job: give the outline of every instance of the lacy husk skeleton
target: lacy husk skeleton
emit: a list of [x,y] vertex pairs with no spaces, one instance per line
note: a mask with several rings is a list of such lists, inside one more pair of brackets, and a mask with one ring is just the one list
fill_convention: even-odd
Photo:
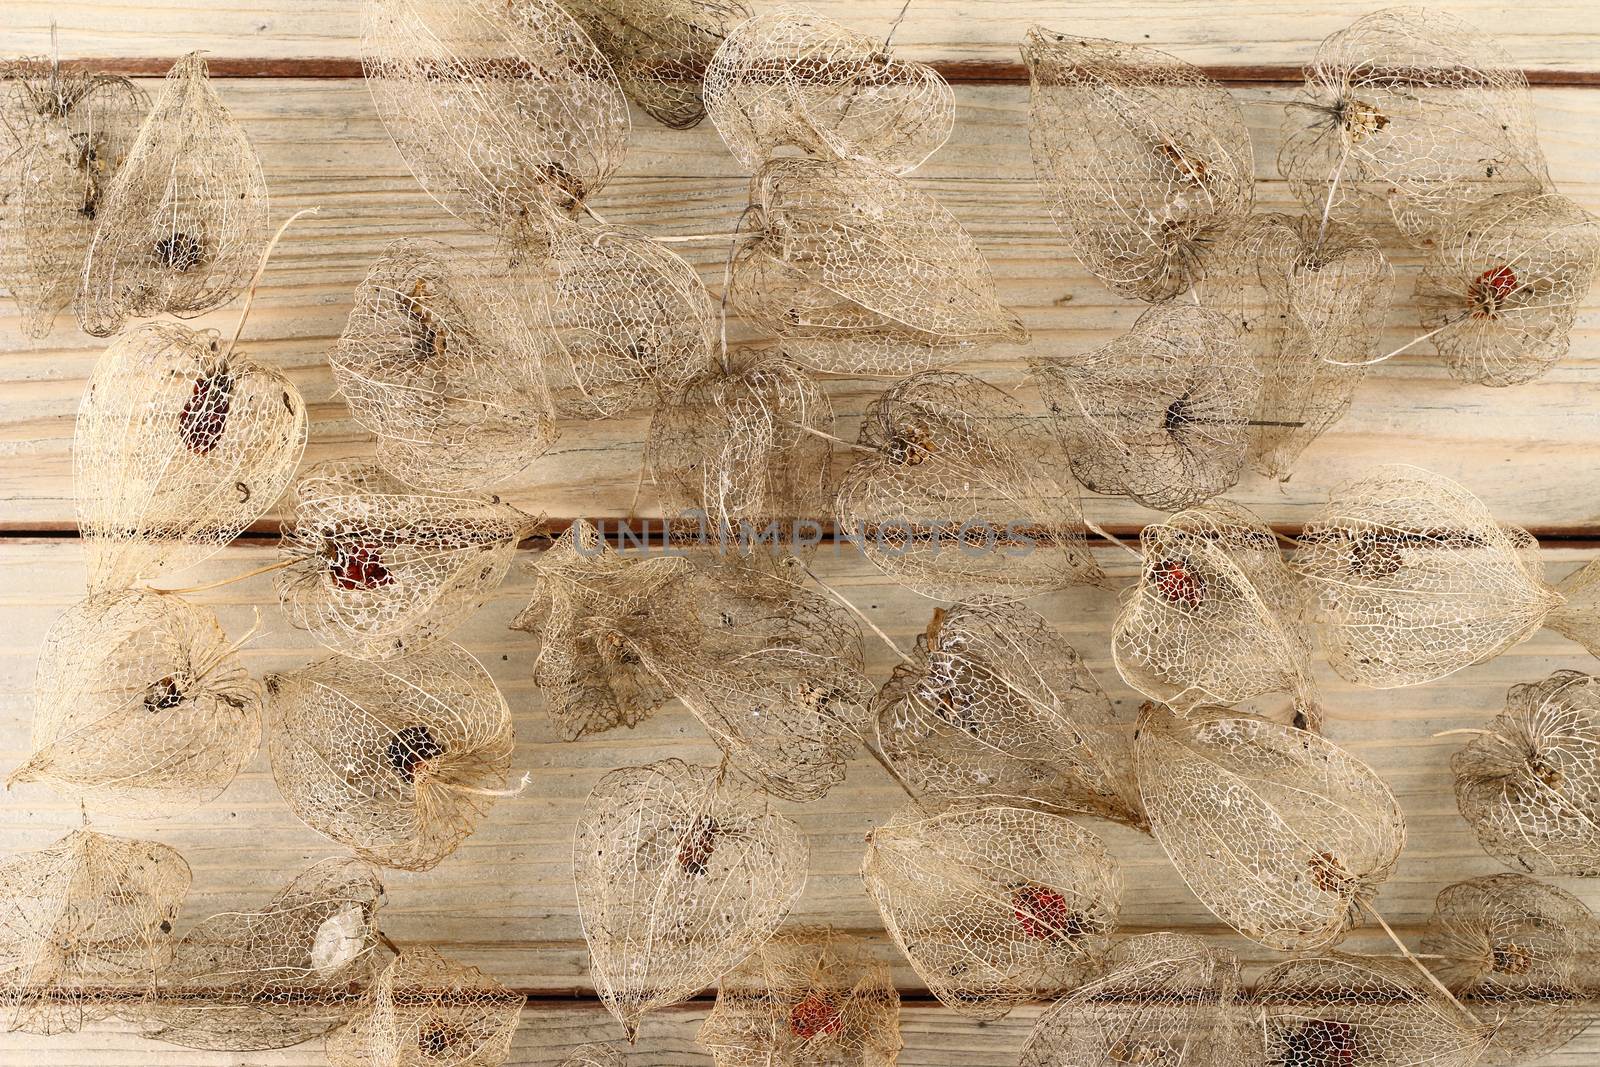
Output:
[[180,815],[218,796],[254,756],[261,736],[261,695],[213,613],[176,596],[131,590],[94,596],[67,609],[47,633],[35,677],[31,756],[8,777],[8,785],[40,781],[99,813],[148,818]]
[[870,833],[861,874],[889,933],[931,992],[952,1010],[983,1019],[1001,1018],[1019,1003],[1076,986],[1092,969],[1092,961],[1106,946],[1117,917],[1121,891],[1121,871],[1098,837],[1060,816],[1017,806],[955,806],[933,811],[911,805]]
[[0,285],[10,292],[22,311],[24,333],[41,338],[49,334],[58,314],[74,300],[81,283],[84,261],[96,229],[96,220],[113,179],[129,155],[150,103],[144,91],[124,77],[62,69],[57,62],[26,58],[0,67],[0,191]]
[[464,648],[448,643],[396,660],[374,662],[334,657],[268,680],[272,721],[268,736],[272,767],[281,794],[295,814],[314,829],[376,864],[412,870],[429,870],[457,848],[506,788],[514,741],[510,711],[489,674]]
[[192,53],[175,63],[137,137],[97,209],[95,234],[84,261],[78,315],[81,327],[90,334],[105,337],[118,331],[127,319],[167,313],[186,319],[227,303],[247,285],[268,240],[268,196],[259,158],[243,130],[217,97],[201,53]]
[[1204,276],[1207,247],[1225,227],[1248,214],[1253,199],[1254,171],[1250,138],[1233,97],[1190,64],[1148,47],[1106,40],[1072,37],[1034,26],[1021,49],[1030,74],[1030,137],[1036,171],[1057,224],[1086,268],[1118,294],[1155,303],[1186,292]]
[[721,977],[776,932],[803,888],[809,855],[806,839],[788,819],[768,809],[762,797],[740,785],[722,782],[716,771],[668,760],[614,771],[599,782],[586,803],[575,834],[573,857],[579,910],[590,951],[594,983],[601,1000],[633,1040],[644,1013],[686,999]]

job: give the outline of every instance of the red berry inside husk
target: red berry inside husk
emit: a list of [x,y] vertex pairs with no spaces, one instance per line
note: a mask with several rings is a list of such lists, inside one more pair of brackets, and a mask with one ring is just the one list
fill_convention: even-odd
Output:
[[794,1005],[789,1014],[789,1028],[793,1034],[803,1039],[809,1040],[820,1035],[830,1035],[837,1032],[843,1025],[842,1015],[827,996],[812,991]]
[[197,454],[208,454],[218,446],[225,430],[230,408],[233,378],[225,369],[210,375],[203,375],[195,379],[191,395],[180,412],[179,421],[180,436],[187,448]]
[[1518,279],[1511,267],[1503,265],[1484,270],[1469,288],[1469,297],[1474,309],[1474,316],[1492,317],[1502,304],[1518,287]]
[[1206,584],[1204,579],[1186,559],[1166,558],[1156,561],[1150,568],[1157,594],[1166,601],[1191,610],[1198,608],[1206,597]]
[[1071,910],[1067,898],[1057,890],[1044,886],[1023,886],[1012,893],[1013,914],[1026,936],[1038,940],[1074,939],[1086,933],[1086,924],[1082,914]]
[[324,554],[329,572],[336,586],[343,590],[369,590],[393,584],[395,579],[385,564],[378,547],[359,541],[338,537],[329,537],[324,547]]

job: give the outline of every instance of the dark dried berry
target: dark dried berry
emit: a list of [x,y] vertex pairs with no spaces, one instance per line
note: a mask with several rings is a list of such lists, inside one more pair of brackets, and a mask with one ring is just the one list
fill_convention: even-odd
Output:
[[201,264],[204,257],[204,248],[200,239],[187,233],[176,233],[157,241],[154,248],[155,258],[160,265],[179,273],[184,273]]
[[684,838],[677,855],[677,863],[683,873],[696,877],[702,876],[707,872],[710,861],[716,849],[719,827],[716,819],[708,815],[701,815]]
[[427,762],[441,757],[445,750],[427,726],[419,724],[404,728],[394,735],[386,749],[386,757],[390,765],[400,777],[408,783],[414,780],[417,769]]
[[1308,1021],[1289,1033],[1285,1040],[1281,1067],[1354,1067],[1358,1060],[1358,1036],[1353,1026],[1339,1021],[1321,1019]]
[[184,698],[174,678],[169,675],[154,683],[147,689],[144,699],[145,709],[150,712],[169,710],[180,705]]
[[190,396],[179,415],[179,431],[184,444],[192,452],[202,455],[210,453],[220,442],[227,425],[234,380],[225,369],[195,379]]

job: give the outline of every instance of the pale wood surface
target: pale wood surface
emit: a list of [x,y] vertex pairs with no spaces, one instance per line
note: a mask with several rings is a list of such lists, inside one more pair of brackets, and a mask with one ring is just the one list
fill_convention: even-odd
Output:
[[[291,230],[271,267],[245,337],[252,353],[285,369],[306,394],[313,415],[310,460],[365,451],[371,443],[333,391],[324,356],[344,325],[354,288],[385,244],[396,237],[428,231],[482,245],[419,190],[381,128],[363,86],[356,82],[228,80],[219,89],[259,145],[279,215],[316,205],[322,212]],[[1372,370],[1349,415],[1307,451],[1292,482],[1284,486],[1250,475],[1231,495],[1276,523],[1299,523],[1323,500],[1328,487],[1379,461],[1408,461],[1430,466],[1482,492],[1502,519],[1546,531],[1586,527],[1600,508],[1600,413],[1592,402],[1600,370],[1600,299],[1592,293],[1576,321],[1571,354],[1544,379],[1514,389],[1494,390],[1457,384],[1422,347]],[[967,367],[1005,389],[1018,386],[1023,355],[1080,353],[1128,328],[1144,307],[1114,296],[1076,263],[1047,216],[1027,151],[1025,87],[958,87],[959,119],[955,137],[916,178],[965,222],[992,260],[1001,298],[1019,311],[1034,334],[1029,349],[1001,345]],[[43,342],[22,337],[11,301],[0,299],[0,529],[69,529],[72,415],[100,346],[65,319]],[[622,175],[595,200],[603,216],[660,233],[717,233],[729,230],[745,196],[745,179],[711,130],[669,131],[640,118]],[[506,500],[554,516],[623,514],[633,495],[647,419],[631,417],[589,424],[569,423],[553,451],[500,490]],[[1600,210],[1600,159],[1592,150],[1600,92],[1549,88],[1536,93],[1543,142],[1560,189],[1591,210]],[[1256,141],[1260,209],[1290,209],[1285,187],[1272,177],[1285,90],[1237,90]],[[1409,301],[1416,259],[1399,256],[1389,339],[1395,347],[1419,333]],[[843,435],[853,437],[856,419],[882,381],[841,380],[830,383]],[[1091,516],[1104,524],[1138,524],[1153,514],[1122,499],[1090,502]],[[711,286],[719,286],[724,245],[675,245],[701,266]],[[239,312],[232,306],[199,322],[229,328]],[[1018,394],[1036,408],[1037,396],[1026,386]],[[647,489],[642,513],[656,506]]]
[[[1110,0],[1099,4],[1060,0],[914,0],[894,39],[900,52],[910,58],[1018,61],[1018,46],[1028,26],[1039,23],[1068,32],[1144,42],[1199,64],[1302,63],[1320,40],[1362,14],[1396,4],[1375,0],[1319,5],[1297,0]],[[48,53],[50,19],[57,19],[62,56],[167,56],[203,47],[218,56],[276,58],[357,56],[361,5],[357,0],[153,0],[142,4],[115,0],[11,0],[0,9],[0,40],[8,52]],[[1596,14],[1588,0],[1548,0],[1530,5],[1500,0],[1437,0],[1429,6],[1459,15],[1500,39],[1514,60],[1531,69],[1593,70],[1598,66],[1593,49]],[[904,0],[809,0],[803,5],[870,33],[886,32]],[[778,5],[752,0],[751,6],[765,11]]]

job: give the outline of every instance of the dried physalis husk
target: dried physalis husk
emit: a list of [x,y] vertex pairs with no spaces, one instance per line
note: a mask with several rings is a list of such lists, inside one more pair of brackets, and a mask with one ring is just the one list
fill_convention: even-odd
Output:
[[461,845],[499,797],[513,793],[505,787],[514,744],[511,714],[491,676],[464,648],[449,643],[397,660],[378,662],[332,657],[268,680],[273,718],[268,749],[279,790],[295,815],[317,831],[378,865],[410,870],[429,870]]
[[1267,971],[1254,985],[1254,1003],[1258,1006],[1267,1064],[1287,1067],[1472,1067],[1483,1051],[1492,1030],[1434,990],[1406,959],[1322,953],[1281,963]]
[[951,807],[933,812],[907,807],[869,834],[862,876],[889,933],[926,985],[945,1005],[962,1014],[987,1019],[1002,1017],[1019,1004],[1076,986],[1093,968],[1094,959],[1104,950],[1117,919],[1121,889],[1120,869],[1099,838],[1061,816],[1010,806]]
[[1187,291],[1204,276],[1207,246],[1225,227],[1248,214],[1253,200],[1254,164],[1250,139],[1237,104],[1228,92],[1189,63],[1148,47],[1107,40],[1074,37],[1035,27],[1030,30],[1021,50],[1030,74],[1030,138],[1036,172],[1058,226],[1085,267],[1118,294],[1155,303]]
[[1452,756],[1457,804],[1464,819],[1473,827],[1484,850],[1501,861],[1540,875],[1600,876],[1600,678],[1564,669],[1537,683],[1514,685],[1509,691],[1505,708],[1488,730]]
[[1220,311],[1186,303],[1149,308],[1128,332],[1093,352],[1066,357],[1033,358],[1028,363],[1076,479],[1097,493],[1125,496],[1159,510],[1173,511],[1198,504],[1234,486],[1242,473],[1263,379],[1234,324]]
[[383,888],[374,870],[362,862],[333,858],[309,866],[259,910],[223,912],[201,921],[174,945],[172,959],[158,971],[158,993],[136,1013],[144,1037],[192,1048],[236,1051],[286,1048],[326,1033],[351,1018],[363,990],[377,974],[375,913],[383,901]]
[[885,573],[914,591],[938,600],[961,600],[984,595],[1015,600],[1079,584],[1101,584],[1105,579],[1088,549],[1076,487],[1056,479],[1062,460],[1047,430],[1013,397],[975,377],[951,372],[927,372],[900,382],[871,402],[861,426],[859,444],[869,450],[843,476],[836,503],[837,531],[857,542],[864,554]]
[[1550,184],[1537,141],[1528,86],[1522,70],[1491,36],[1444,12],[1420,7],[1395,7],[1367,14],[1324,40],[1305,72],[1305,98],[1289,105],[1277,163],[1279,172],[1312,213],[1352,222],[1391,225],[1419,242],[1437,231],[1450,217],[1502,191],[1535,191]]
[[143,324],[117,338],[99,359],[80,405],[74,433],[74,485],[80,529],[87,545],[91,589],[114,589],[186,568],[216,553],[273,506],[289,483],[300,460],[307,437],[307,411],[299,391],[282,373],[226,348],[215,331],[197,332],[177,323]]
[[1187,720],[1158,705],[1146,705],[1133,743],[1136,771],[1151,830],[1191,890],[1220,919],[1247,937],[1284,952],[1312,949],[1334,942],[1355,924],[1379,886],[1392,871],[1405,840],[1404,817],[1386,785],[1369,766],[1314,733],[1217,708],[1201,709]]
[[628,1059],[627,1054],[623,1047],[612,1043],[594,1042],[579,1046],[568,1057],[562,1061],[559,1067],[627,1067]]
[[1600,947],[1600,929],[1591,910],[1580,900],[1561,889],[1513,872],[1456,882],[1439,894],[1423,948],[1430,956],[1430,967],[1459,999],[1469,1002],[1496,1028],[1480,1063],[1488,1067],[1506,1067],[1539,1059],[1560,1048],[1587,1027],[1593,1017],[1588,998],[1594,979],[1594,966]]
[[38,781],[100,813],[148,819],[182,814],[218,796],[254,756],[261,736],[261,695],[213,613],[174,596],[133,590],[94,596],[67,609],[46,635],[35,678],[30,758],[8,777],[7,785]]
[[747,317],[783,340],[786,354],[803,365],[824,372],[906,375],[967,358],[992,341],[1025,342],[1028,335],[1017,315],[999,304],[988,262],[965,228],[945,208],[900,177],[871,164],[782,157],[766,164],[752,179],[750,208],[732,261],[731,298]]
[[715,309],[694,268],[681,257],[637,230],[552,220],[549,255],[531,290],[536,313],[555,335],[542,368],[555,410],[563,416],[586,419],[603,418],[647,408],[680,390],[711,366],[717,336]]
[[364,73],[377,110],[402,157],[425,190],[452,214],[521,248],[542,248],[550,212],[574,212],[613,175],[626,150],[630,126],[626,100],[611,65],[556,0],[368,0],[361,47]]
[[579,518],[534,563],[534,592],[529,605],[511,622],[511,628],[540,635],[540,649],[534,662],[533,681],[542,693],[545,709],[566,741],[621,726],[635,727],[672,695],[626,644],[595,620],[626,624],[648,618],[666,586],[683,578],[690,564],[680,556],[629,557],[610,549],[599,529]]
[[694,714],[728,758],[729,768],[754,780],[766,793],[796,801],[817,800],[844,778],[846,765],[856,753],[869,716],[874,687],[865,674],[859,629],[853,617],[836,602],[763,570],[730,565],[679,581],[634,618],[592,621],[590,629],[602,641],[615,644],[638,661]]
[[446,636],[488,600],[510,566],[519,540],[535,530],[539,521],[514,508],[492,500],[426,495],[411,490],[371,466],[357,462],[326,462],[309,469],[294,486],[294,524],[285,531],[281,552],[287,566],[275,579],[280,602],[290,620],[336,652],[365,659],[386,659],[413,653]]
[[833,407],[821,384],[780,352],[735,351],[727,369],[710,370],[655,408],[645,460],[671,534],[686,541],[732,546],[737,553],[750,552],[764,536],[783,551],[809,557],[821,539],[821,522],[831,510]]
[[0,201],[0,281],[20,306],[23,330],[34,338],[48,335],[59,312],[71,303],[81,283],[83,266],[109,186],[131,150],[149,105],[147,95],[127,78],[61,69],[58,64],[40,59],[25,59],[0,68],[0,188],[7,193]]
[[47,1034],[79,1031],[86,1022],[135,1008],[154,991],[157,971],[170,956],[172,926],[192,880],[189,866],[175,850],[153,842],[116,838],[81,829],[40,851],[18,854],[0,863],[0,1008],[5,1030]]
[[979,601],[936,610],[931,625],[918,639],[910,662],[898,666],[875,700],[876,742],[898,775],[921,796],[934,800],[1021,804],[1046,810],[1086,812],[1135,826],[1143,825],[1143,816],[1132,771],[1129,729],[1116,721],[1108,698],[1079,655],[1043,616],[1021,605]]
[[1410,465],[1380,465],[1334,490],[1323,513],[1305,528],[1291,566],[1308,582],[1323,624],[1320,636],[1329,662],[1343,678],[1380,689],[1421,684],[1498,655],[1531,636],[1564,599],[1544,581],[1538,542],[1522,528],[1497,522],[1481,501],[1456,482]]
[[740,163],[752,170],[789,149],[824,158],[870,161],[900,175],[914,170],[947,141],[954,126],[954,93],[943,77],[929,65],[892,58],[883,42],[802,8],[790,6],[757,15],[733,29],[704,72],[704,106],[726,145]]
[[1422,328],[1434,332],[1430,339],[1452,376],[1476,384],[1498,387],[1519,384],[1542,376],[1566,354],[1577,310],[1587,297],[1600,266],[1600,220],[1562,195],[1533,193],[1496,196],[1455,219],[1431,246],[1416,288]]
[[1206,291],[1206,302],[1225,313],[1237,329],[1263,378],[1248,450],[1253,467],[1268,476],[1287,481],[1303,450],[1346,413],[1366,372],[1358,365],[1373,360],[1391,298],[1393,269],[1373,238],[1353,228],[1333,223],[1323,229],[1315,218],[1268,214],[1248,218],[1219,242]]
[[177,60],[127,156],[105,194],[96,215],[96,230],[84,263],[77,311],[81,327],[90,334],[105,337],[118,331],[126,319],[168,314],[187,319],[227,303],[247,285],[267,244],[268,194],[259,158],[244,131],[218,99],[200,52]]
[[331,1067],[501,1067],[508,1059],[525,998],[474,967],[456,963],[427,948],[408,948],[383,971],[364,994],[356,1015],[347,1026],[328,1035],[324,1046]]
[[1249,510],[1227,501],[1216,501],[1143,528],[1140,539],[1143,561],[1138,585],[1113,624],[1112,660],[1125,681],[1136,690],[1181,712],[1203,704],[1229,704],[1282,691],[1292,695],[1292,722],[1315,730],[1321,716],[1311,665],[1311,642],[1306,594],[1283,559],[1272,530]]
[[900,998],[887,965],[875,959],[862,939],[821,927],[798,926],[783,929],[720,981],[715,1005],[697,1033],[696,1043],[711,1053],[717,1067],[893,1067],[903,1043],[899,1031]]
[[721,780],[716,771],[668,760],[611,772],[594,787],[580,818],[574,840],[575,879],[581,919],[591,954],[593,980],[601,1000],[634,1039],[644,1013],[686,999],[717,980],[775,933],[804,886],[809,854],[806,839],[790,820],[770,810],[761,794]]
[[[1180,1067],[1187,1064],[1244,1067],[1253,1061],[1249,1054],[1250,1032],[1240,995],[1239,963],[1228,951],[1210,948],[1202,938],[1184,934],[1162,932],[1129,937],[1113,945],[1093,978],[1053,1005],[1035,1024],[1020,1058],[1021,1067]],[[1313,1062],[1297,1067],[1337,1067]]]
[[501,260],[467,255],[439,241],[406,238],[390,243],[359,287],[342,336],[328,357],[334,378],[356,421],[378,437],[378,462],[406,484],[433,491],[454,492],[481,489],[519,473],[553,444],[557,436],[540,369],[549,349],[548,337],[522,314],[521,282]]
[[742,0],[560,0],[562,6],[578,23],[612,65],[622,88],[644,111],[669,128],[686,129],[697,125],[705,115],[701,86],[709,63],[732,29],[751,16]]

